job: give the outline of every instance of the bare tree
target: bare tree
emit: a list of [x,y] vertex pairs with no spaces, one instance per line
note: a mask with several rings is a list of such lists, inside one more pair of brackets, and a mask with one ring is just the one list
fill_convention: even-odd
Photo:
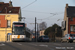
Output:
[[47,23],[45,22],[43,22],[39,24],[39,30],[45,30],[47,27]]

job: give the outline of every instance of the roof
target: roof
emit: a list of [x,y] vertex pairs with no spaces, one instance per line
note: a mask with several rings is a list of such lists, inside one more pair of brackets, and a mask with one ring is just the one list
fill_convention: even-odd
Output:
[[[19,11],[20,7],[9,7],[9,3],[0,2],[0,14],[4,14],[9,13],[7,14],[19,13]],[[6,9],[5,10],[5,8],[6,8]]]
[[75,17],[75,6],[68,6],[67,11],[67,17]]

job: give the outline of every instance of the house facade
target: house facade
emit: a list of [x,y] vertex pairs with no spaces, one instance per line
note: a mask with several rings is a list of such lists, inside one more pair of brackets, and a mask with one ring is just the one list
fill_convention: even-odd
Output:
[[[61,25],[65,25],[61,27],[63,27],[62,31],[63,29],[63,36],[65,36],[65,34],[75,34],[75,6],[68,6],[68,4],[66,4],[65,11],[63,24]],[[64,23],[64,21],[65,21],[65,22]]]
[[46,30],[41,30],[40,32],[40,36],[44,36],[44,31]]
[[12,23],[15,21],[20,21],[20,19],[19,19],[21,16],[21,12],[20,7],[14,7],[12,6],[12,2],[10,0],[9,3],[0,2],[0,41],[4,41],[3,42],[7,41],[11,41],[11,37],[8,37],[8,34],[11,33],[12,33]]

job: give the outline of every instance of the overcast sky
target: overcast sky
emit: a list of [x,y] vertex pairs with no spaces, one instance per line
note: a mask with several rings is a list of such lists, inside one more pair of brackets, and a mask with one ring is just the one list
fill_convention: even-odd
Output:
[[[27,18],[25,19],[25,23],[27,23],[27,27],[31,29],[34,29],[34,27],[36,25],[32,24],[29,23],[35,23],[35,16],[37,19],[37,23],[39,23],[43,22],[43,21],[47,23],[47,27],[48,27],[54,24],[55,23],[56,23],[61,26],[61,21],[63,20],[64,16],[65,7],[68,2],[69,7],[70,6],[75,6],[74,2],[75,4],[75,0],[12,0],[13,7],[14,6],[21,7],[22,14],[22,18],[23,17]],[[8,3],[10,0],[0,0],[1,1]],[[56,20],[61,19],[58,21]],[[29,4],[32,3],[34,4]],[[41,19],[43,20],[38,20]],[[27,7],[27,5],[28,5],[28,6]]]

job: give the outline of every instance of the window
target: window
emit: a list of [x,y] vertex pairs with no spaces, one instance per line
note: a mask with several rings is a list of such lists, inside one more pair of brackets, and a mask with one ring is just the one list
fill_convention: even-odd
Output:
[[71,18],[71,21],[73,21],[73,18]]
[[70,26],[70,31],[73,31],[73,26]]
[[70,31],[74,31],[75,33],[75,25],[71,25],[70,27]]
[[75,31],[75,25],[73,29],[74,29],[74,33]]
[[11,27],[11,21],[9,19],[7,22],[7,27]]

